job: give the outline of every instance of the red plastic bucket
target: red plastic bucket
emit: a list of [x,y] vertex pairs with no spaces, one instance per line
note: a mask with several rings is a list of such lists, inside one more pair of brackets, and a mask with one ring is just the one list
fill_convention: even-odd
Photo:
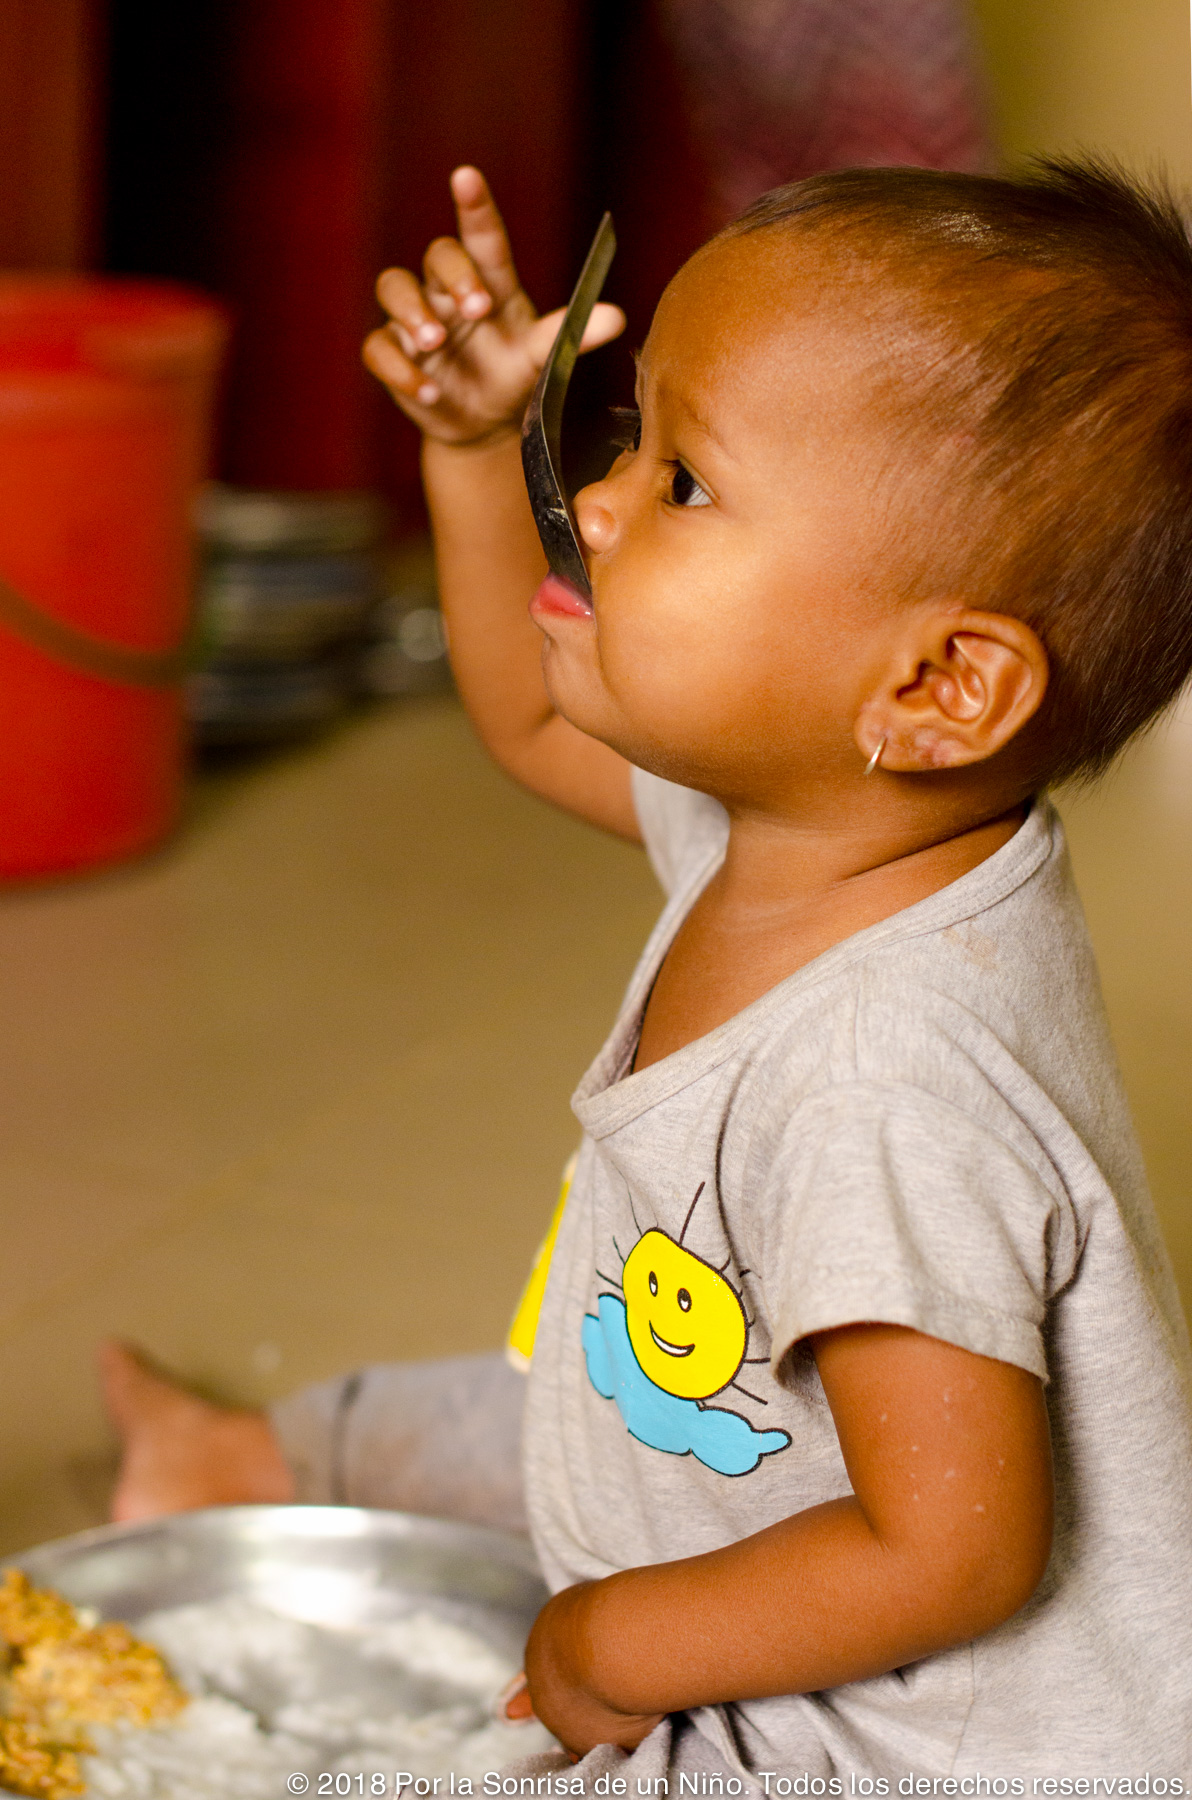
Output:
[[193,500],[205,470],[210,400],[227,328],[216,304],[181,289],[151,283],[0,275],[0,879],[78,870],[137,852],[157,841],[177,819],[186,747],[181,686],[191,605]]

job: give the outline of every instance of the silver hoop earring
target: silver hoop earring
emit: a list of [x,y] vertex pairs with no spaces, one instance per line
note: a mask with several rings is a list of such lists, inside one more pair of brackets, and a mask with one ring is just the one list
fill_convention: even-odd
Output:
[[871,775],[879,765],[889,737],[884,734],[879,743],[867,762],[864,772],[865,777]]

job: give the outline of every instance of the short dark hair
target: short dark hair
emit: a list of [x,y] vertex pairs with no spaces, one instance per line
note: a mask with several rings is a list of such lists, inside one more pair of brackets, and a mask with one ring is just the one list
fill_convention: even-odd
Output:
[[1020,177],[990,177],[907,168],[849,169],[794,183],[763,196],[728,230],[733,235],[791,225],[830,232],[847,255],[874,263],[914,300],[912,309],[942,348],[927,358],[918,390],[922,427],[950,433],[953,533],[964,578],[980,588],[982,607],[1017,615],[1037,630],[1053,670],[1038,726],[1039,783],[1096,774],[1175,697],[1192,669],[1192,247],[1179,207],[1162,180],[1139,181],[1108,160],[1040,158]]

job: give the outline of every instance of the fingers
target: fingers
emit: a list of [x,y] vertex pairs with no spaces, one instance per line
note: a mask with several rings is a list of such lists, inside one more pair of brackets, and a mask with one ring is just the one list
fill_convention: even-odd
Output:
[[[518,282],[504,226],[482,174],[470,166],[457,169],[451,178],[461,236],[435,239],[425,254],[421,277],[404,269],[388,269],[379,279],[376,293],[390,321],[366,340],[363,361],[422,430],[451,443],[475,443],[519,426],[529,392],[557,334],[562,313],[538,322],[532,303]],[[626,322],[618,307],[603,305],[594,309],[581,348],[588,350],[617,336]]]
[[528,1720],[535,1717],[529,1693],[527,1679],[524,1672],[519,1672],[497,1698],[496,1707],[497,1715],[512,1721]]
[[445,327],[432,310],[420,285],[410,272],[402,269],[390,269],[383,272],[377,282],[376,292],[380,303],[395,323],[403,349],[410,355],[424,353],[441,346],[446,334]]
[[436,382],[429,378],[395,341],[389,328],[382,328],[371,333],[365,341],[362,353],[365,364],[395,396],[407,399],[423,406],[431,406],[439,399],[441,390]]
[[448,298],[464,320],[473,322],[487,315],[493,308],[494,300],[471,256],[456,239],[441,238],[434,241],[427,250],[424,263],[427,291],[433,306],[436,296]]
[[424,260],[425,284],[420,284],[414,275],[405,269],[388,269],[379,277],[376,290],[379,301],[392,318],[402,347],[410,357],[441,348],[451,324],[461,321],[472,324],[493,311],[493,300],[468,254],[456,240],[441,238],[431,243]]
[[507,232],[486,180],[479,170],[468,164],[454,170],[451,179],[451,188],[456,209],[460,239],[497,307],[505,305],[520,289]]
[[[463,242],[446,236],[433,241],[425,254],[422,283],[406,269],[386,269],[377,282],[378,299],[391,317],[390,336],[408,364],[442,349],[459,327],[470,327],[501,312],[505,331],[522,331],[534,318],[533,308],[518,282],[505,229],[481,172],[468,166],[456,170],[451,179]],[[411,376],[391,357],[383,358],[399,391],[408,393]],[[381,354],[378,345],[370,354]]]

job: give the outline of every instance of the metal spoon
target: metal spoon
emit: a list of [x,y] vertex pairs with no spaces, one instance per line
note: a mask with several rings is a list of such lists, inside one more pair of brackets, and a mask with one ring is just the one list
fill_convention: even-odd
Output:
[[602,289],[616,249],[611,213],[604,213],[549,356],[541,372],[525,416],[521,442],[523,470],[539,536],[552,572],[590,601],[591,591],[576,529],[574,515],[562,481],[561,428],[565,398],[585,328]]

